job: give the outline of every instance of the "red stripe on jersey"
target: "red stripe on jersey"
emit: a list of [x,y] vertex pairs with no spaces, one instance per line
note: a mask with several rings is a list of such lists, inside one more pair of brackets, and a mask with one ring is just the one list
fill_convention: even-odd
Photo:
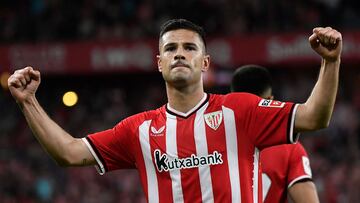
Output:
[[[249,181],[249,177],[253,177],[253,173],[254,165],[253,167],[254,159],[253,155],[254,153],[254,148],[253,143],[251,143],[249,139],[245,139],[244,140],[245,136],[238,135],[239,143],[238,149],[239,153],[239,163],[241,180],[242,180],[240,183],[241,187],[241,191],[242,197],[241,195],[242,202],[253,202],[253,190],[252,186],[253,182]],[[248,147],[251,146],[253,147]]]
[[[206,133],[207,143],[209,154],[214,153],[212,152],[217,151],[222,154],[223,165],[214,165],[210,166],[211,170],[212,185],[213,189],[214,202],[231,202],[231,189],[229,172],[226,146],[224,143],[226,143],[223,114],[221,109],[208,108],[204,114],[209,114],[215,112],[220,112],[220,114],[216,114],[214,118],[214,122],[219,125],[216,130],[210,127],[210,124],[206,124]],[[221,119],[218,118],[221,116]]]
[[[147,191],[148,186],[146,169],[144,158],[142,154],[141,149],[140,142],[134,142],[134,149],[136,149],[135,156],[137,161],[136,162],[136,166],[139,171],[143,171],[143,173],[139,173],[140,178],[143,190],[148,201],[149,201],[148,196],[148,189]],[[137,133],[136,137],[138,138],[137,140],[139,140],[139,135],[139,131],[137,131]]]
[[[166,126],[166,123],[165,118],[160,118],[162,119],[152,120],[149,131],[150,139],[150,143],[152,155],[152,160],[155,160],[154,153],[155,150],[160,150],[162,154],[166,153],[166,135],[165,137],[166,129],[162,127]],[[157,169],[156,172],[158,183],[159,199],[159,203],[166,203],[171,202],[173,201],[172,190],[172,184],[170,176],[169,171],[165,171],[159,172]],[[163,129],[162,131],[160,130]]]
[[[177,135],[178,157],[181,158],[185,158],[190,157],[192,154],[197,155],[196,150],[194,136],[194,124],[195,114],[192,114],[189,118],[185,119],[181,118],[177,118]],[[192,203],[193,202],[202,202],[202,197],[200,188],[199,173],[197,166],[196,168],[192,168],[186,169],[181,170],[181,180],[183,192],[184,202]]]

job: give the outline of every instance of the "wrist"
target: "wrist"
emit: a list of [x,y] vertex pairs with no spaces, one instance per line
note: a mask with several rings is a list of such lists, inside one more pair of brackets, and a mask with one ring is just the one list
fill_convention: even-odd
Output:
[[37,99],[36,99],[35,95],[31,95],[33,96],[30,96],[20,101],[17,101],[18,104],[21,108],[22,109],[26,108],[28,106],[33,106],[37,103]]
[[335,64],[340,64],[341,60],[340,56],[334,59],[335,58],[322,58],[323,63],[328,64],[334,63]]

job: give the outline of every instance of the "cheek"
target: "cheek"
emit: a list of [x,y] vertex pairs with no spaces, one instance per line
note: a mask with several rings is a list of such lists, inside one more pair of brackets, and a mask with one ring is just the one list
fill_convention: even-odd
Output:
[[161,59],[159,63],[159,64],[163,69],[167,63],[167,61],[164,57],[162,58]]
[[198,57],[196,59],[195,57],[192,61],[192,63],[195,67],[199,67],[202,68],[204,65],[202,60]]

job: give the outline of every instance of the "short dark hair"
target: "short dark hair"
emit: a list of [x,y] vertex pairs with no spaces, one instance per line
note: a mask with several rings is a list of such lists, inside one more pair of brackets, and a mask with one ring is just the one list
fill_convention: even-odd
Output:
[[203,42],[205,49],[206,49],[205,33],[203,28],[200,26],[188,20],[184,19],[172,19],[167,21],[161,26],[160,31],[160,38],[167,32],[180,29],[184,29],[192,31],[198,34]]
[[260,96],[265,93],[268,88],[272,88],[272,81],[271,76],[268,70],[265,68],[261,66],[257,65],[245,65],[236,69],[233,75],[231,85],[231,91],[234,92],[246,92],[254,94]]

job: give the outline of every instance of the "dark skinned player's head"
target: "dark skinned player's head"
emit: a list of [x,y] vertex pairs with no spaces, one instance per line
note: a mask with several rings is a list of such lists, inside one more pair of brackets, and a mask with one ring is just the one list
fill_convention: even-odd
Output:
[[231,92],[245,92],[254,94],[260,97],[268,99],[272,99],[272,81],[271,76],[268,70],[262,66],[256,65],[245,65],[236,69],[233,75],[231,85]]

